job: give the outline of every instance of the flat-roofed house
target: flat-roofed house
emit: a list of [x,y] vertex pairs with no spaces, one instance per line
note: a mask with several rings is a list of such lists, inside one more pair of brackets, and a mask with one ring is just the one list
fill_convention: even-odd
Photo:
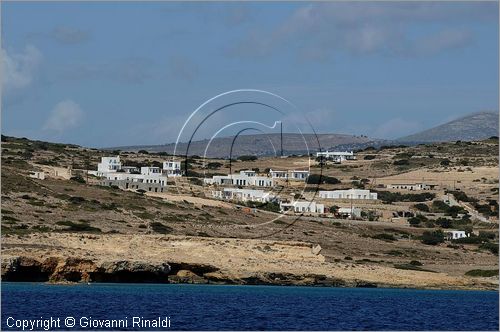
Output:
[[314,201],[295,201],[291,202],[280,202],[280,211],[283,213],[287,211],[292,211],[295,213],[307,213],[320,214],[324,214],[324,205],[317,203]]
[[424,190],[430,190],[434,189],[437,185],[433,185],[424,183],[396,183],[392,184],[388,184],[386,187],[389,189],[401,189],[413,191]]
[[106,173],[112,172],[116,172],[120,170],[122,166],[119,155],[115,157],[101,157],[101,161],[98,165],[96,175],[99,176],[105,176]]
[[272,200],[275,197],[270,193],[262,190],[256,189],[250,189],[228,188],[223,189],[218,191],[213,191],[212,194],[215,198],[227,200],[244,201],[267,202]]
[[341,162],[347,160],[356,160],[356,157],[353,151],[325,151],[323,152],[317,152],[316,155],[317,157],[321,157],[325,159],[330,160],[337,162]]
[[213,176],[212,178],[208,178],[204,179],[205,184],[224,185],[245,186],[268,187],[273,186],[273,179],[266,176],[258,176],[252,171],[255,174],[251,175],[247,175],[249,171],[242,171],[238,174],[232,174],[220,176]]
[[377,193],[372,193],[368,190],[364,189],[349,189],[347,190],[320,191],[318,194],[320,198],[329,199],[343,199],[364,200],[377,200]]
[[289,171],[290,174],[289,178],[295,180],[305,181],[311,172],[304,170],[291,170],[293,171]]
[[180,161],[176,161],[170,160],[172,161],[165,161],[164,160],[162,170],[163,168],[163,173],[170,177],[182,176],[181,166],[181,162]]
[[151,176],[149,175],[156,176],[161,176],[162,174],[162,169],[159,167],[148,166],[146,167],[141,167],[141,174]]
[[444,233],[445,235],[448,240],[453,240],[468,237],[465,231],[451,230],[449,231],[445,231]]

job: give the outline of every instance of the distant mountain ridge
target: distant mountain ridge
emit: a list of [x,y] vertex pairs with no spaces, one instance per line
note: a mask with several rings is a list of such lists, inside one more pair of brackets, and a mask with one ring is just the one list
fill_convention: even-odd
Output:
[[[376,145],[382,140],[376,140],[363,136],[358,136],[339,134],[305,134],[283,133],[283,150],[285,155],[312,153],[320,150],[325,150],[334,148],[338,149],[349,150],[361,148],[371,145]],[[276,155],[280,156],[281,146],[281,139],[280,134],[267,134],[245,135],[238,136],[233,147],[232,154],[233,157],[244,155],[269,156]],[[234,137],[220,137],[211,141],[207,153],[207,157],[218,158],[229,158],[230,152]],[[166,152],[171,154],[174,152],[175,144],[172,143],[163,145],[139,146],[119,147],[113,148],[122,150],[131,151],[146,150],[150,152]],[[190,155],[195,155],[204,156],[209,139],[191,142],[188,153]],[[186,142],[178,144],[176,154],[179,155],[184,155],[188,146]]]
[[[364,136],[358,136],[342,134],[302,134],[283,133],[283,149],[285,155],[313,153],[319,150],[355,150],[365,148],[369,146],[378,147],[385,145],[415,145],[420,143],[480,140],[499,135],[499,112],[480,112],[471,114],[426,130],[394,140],[375,139]],[[244,155],[267,156],[280,155],[281,143],[280,134],[271,134],[242,135],[237,138],[232,152],[233,157]],[[207,152],[207,157],[214,158],[229,158],[233,137],[219,137],[210,142],[210,146]],[[174,154],[175,142],[170,144],[158,145],[126,146],[110,148],[107,150],[118,150],[131,151],[146,150],[150,152],[166,152],[170,154]],[[192,141],[187,154],[203,156],[209,140]],[[177,146],[176,155],[185,155],[188,144],[184,142]]]
[[490,137],[499,135],[499,112],[478,112],[459,118],[438,126],[407,136],[397,139],[400,142],[423,142],[442,142],[462,140],[463,141],[469,141],[485,139]]

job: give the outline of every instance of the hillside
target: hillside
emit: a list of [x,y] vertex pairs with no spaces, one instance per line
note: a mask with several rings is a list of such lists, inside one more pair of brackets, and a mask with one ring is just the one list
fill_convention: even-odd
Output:
[[[299,154],[311,153],[319,150],[319,147],[324,150],[333,148],[340,149],[356,149],[376,144],[378,141],[367,137],[338,134],[303,134],[283,133],[283,150],[286,155]],[[232,152],[233,156],[249,155],[266,156],[280,155],[280,134],[258,134],[256,135],[240,135],[235,142]],[[222,137],[213,139],[207,152],[207,157],[214,158],[225,158],[229,157],[231,146],[233,142],[233,137]],[[146,150],[150,152],[166,152],[172,154],[176,144],[172,144],[145,146],[129,146],[112,148],[127,151],[133,151]],[[189,148],[189,155],[196,155],[203,156],[209,140],[205,139],[200,141],[193,141]],[[177,155],[184,155],[188,144],[183,142],[177,148]]]
[[[235,202],[215,200],[209,195],[213,188],[200,186],[200,178],[182,178],[170,183],[166,193],[147,193],[100,186],[94,176],[87,176],[83,167],[94,169],[100,157],[109,153],[72,145],[48,143],[2,136],[2,279],[12,281],[200,282],[205,283],[276,284],[473,289],[497,288],[498,278],[468,277],[467,272],[476,269],[498,271],[498,226],[497,222],[485,223],[446,214],[438,204],[447,186],[477,200],[485,210],[490,200],[498,201],[498,140],[431,144],[425,146],[370,148],[358,153],[358,160],[324,167],[323,173],[340,181],[335,184],[322,184],[321,189],[329,190],[361,185],[356,180],[363,179],[367,189],[377,190],[386,200],[355,204],[376,218],[357,220],[345,220],[330,216],[288,216],[269,222],[277,214],[263,209],[245,209]],[[401,180],[410,181],[417,179],[440,183],[440,189],[431,192],[434,201],[424,201],[428,211],[419,213],[428,215],[419,225],[413,226],[392,216],[399,211],[416,211],[417,195],[391,195],[379,185]],[[470,228],[482,235],[479,242],[426,244],[421,240],[425,232],[447,229],[445,227]],[[254,161],[233,161],[236,169],[301,166],[308,164],[308,158],[296,156],[285,158],[260,158]],[[161,154],[120,152],[125,164],[152,165],[166,158]],[[194,176],[201,176],[204,170],[201,158],[191,158],[190,163]],[[211,160],[217,167],[210,172],[228,173],[228,160]],[[301,189],[302,184],[290,184],[281,189],[285,198]],[[349,207],[351,201],[324,201],[329,206]],[[30,171],[44,170],[46,179],[29,178]],[[308,185],[302,195],[308,200],[314,194],[315,185]],[[310,172],[319,173],[319,165],[313,165]],[[321,253],[310,250],[318,245]]]
[[461,140],[462,141],[469,141],[485,139],[494,136],[498,136],[499,130],[499,114],[496,112],[481,112],[465,116],[460,118],[421,132],[398,139],[401,142],[445,142]]

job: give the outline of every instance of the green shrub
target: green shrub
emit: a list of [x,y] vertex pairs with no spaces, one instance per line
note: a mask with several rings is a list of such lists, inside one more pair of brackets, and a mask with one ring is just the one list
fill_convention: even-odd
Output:
[[413,207],[418,210],[421,211],[425,212],[429,212],[430,210],[429,206],[426,204],[422,203],[418,203],[413,206]]
[[392,234],[384,233],[380,233],[370,237],[374,238],[372,239],[377,239],[389,242],[392,242],[397,240]]
[[475,270],[470,270],[465,273],[466,276],[477,277],[490,277],[497,276],[499,275],[499,271],[498,269],[494,270],[489,270],[473,269]]
[[421,238],[421,242],[424,244],[429,245],[436,245],[444,242],[444,235],[442,231],[438,230],[439,231],[432,231],[434,232],[426,231],[424,232]]
[[428,221],[428,218],[422,215],[417,215],[414,217],[410,217],[408,220],[409,224],[414,227],[416,227],[420,226],[420,224]]
[[399,166],[405,166],[410,164],[409,160],[407,159],[401,159],[399,160],[395,160],[393,163],[394,165]]
[[159,222],[151,222],[150,225],[153,231],[157,233],[163,234],[167,234],[172,232],[173,230],[172,228],[165,225]]
[[71,221],[60,221],[55,223],[58,225],[67,226],[69,227],[64,231],[84,232],[99,233],[100,233],[101,229],[89,225],[88,222],[75,223]]
[[498,256],[499,248],[499,244],[497,243],[493,243],[487,242],[482,244],[478,247],[481,249],[488,250],[493,254]]
[[240,156],[236,159],[243,161],[256,161],[258,159],[257,156],[249,155],[242,155],[244,156]]
[[378,195],[378,199],[383,201],[384,203],[403,202],[424,202],[429,201],[435,198],[435,194],[426,192],[427,193],[416,193],[418,194],[409,193],[401,194],[403,193],[384,191],[375,191]]
[[70,180],[78,183],[85,183],[85,179],[82,176],[78,175],[76,176],[74,176],[70,178]]
[[338,184],[342,182],[338,179],[334,177],[327,176],[319,174],[312,174],[310,175],[309,175],[306,181],[307,184]]

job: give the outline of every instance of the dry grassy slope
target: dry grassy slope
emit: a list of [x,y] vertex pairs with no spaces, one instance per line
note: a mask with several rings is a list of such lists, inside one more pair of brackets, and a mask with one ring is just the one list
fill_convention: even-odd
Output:
[[[41,181],[27,178],[28,171],[35,168],[32,163],[52,163],[59,166],[84,165],[87,155],[94,166],[102,152],[71,146],[54,145],[23,140],[12,140],[2,145],[2,235],[4,243],[11,241],[18,242],[32,242],[32,234],[55,234],[64,238],[65,234],[93,232],[97,234],[113,232],[118,239],[123,236],[165,233],[181,236],[199,236],[215,238],[263,238],[267,240],[292,241],[302,241],[323,246],[322,252],[327,262],[349,264],[355,266],[384,267],[395,273],[402,271],[393,269],[394,264],[403,264],[416,259],[424,264],[423,268],[459,276],[474,268],[498,269],[498,258],[487,251],[478,250],[476,246],[464,246],[455,248],[423,245],[415,238],[426,229],[410,228],[406,226],[382,223],[334,221],[325,219],[303,218],[295,222],[290,217],[261,226],[253,227],[270,217],[269,213],[263,212],[245,213],[235,209],[232,205],[219,207],[194,204],[178,199],[174,202],[123,191],[54,178]],[[446,171],[438,162],[443,159],[451,159],[451,167],[467,168],[464,166],[456,166],[465,155],[476,166],[493,166],[498,168],[498,140],[473,144],[445,144],[407,148],[396,148],[361,152],[359,161],[330,167],[324,173],[340,177],[347,184],[353,176],[363,177],[378,176],[377,163],[384,162],[388,164],[387,175],[404,174],[409,170],[430,169],[434,167],[445,175]],[[255,162],[237,162],[238,168],[264,167],[272,162],[283,168],[297,168],[308,163],[304,158],[287,158],[275,160],[259,160]],[[164,157],[155,155],[127,154],[122,158],[143,162],[159,161]],[[393,165],[391,161],[401,158],[401,153],[412,153],[411,164],[402,168]],[[380,233],[392,234],[397,240],[389,242],[373,238]],[[364,160],[363,155],[376,155],[375,160]],[[492,187],[498,186],[491,177]],[[412,234],[411,240],[406,238],[406,234]],[[216,172],[226,172],[224,167]],[[457,177],[465,173],[456,172]],[[195,189],[196,185],[187,185]]]
[[401,142],[441,142],[461,140],[468,141],[485,139],[492,136],[498,136],[499,132],[499,116],[498,112],[479,112],[449,122],[427,130],[398,139]]

